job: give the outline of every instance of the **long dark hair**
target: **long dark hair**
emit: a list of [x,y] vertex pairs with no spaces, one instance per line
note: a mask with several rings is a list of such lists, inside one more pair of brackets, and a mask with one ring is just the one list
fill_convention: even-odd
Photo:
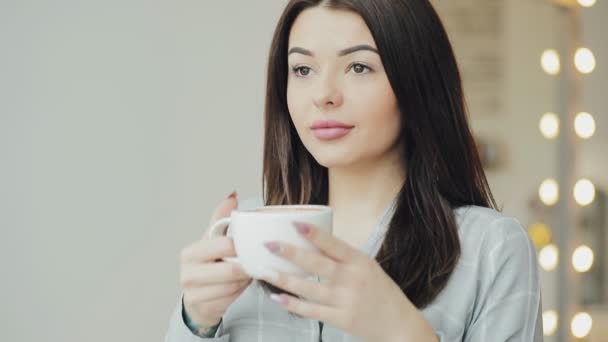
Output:
[[[303,10],[318,5],[356,12],[364,19],[374,38],[390,83],[397,99],[402,120],[400,138],[404,148],[403,157],[407,178],[397,197],[396,210],[390,222],[386,237],[376,257],[377,261],[414,305],[421,308],[432,302],[445,286],[459,259],[461,250],[454,208],[471,205],[496,208],[468,123],[460,75],[452,48],[442,22],[428,0],[291,0],[287,5],[278,23],[271,46],[268,67],[266,97],[263,180],[266,205],[291,204],[328,204],[328,174],[326,168],[318,164],[302,143],[290,118],[286,98],[288,70],[287,59],[289,33],[294,21]],[[263,282],[267,290],[281,291]]]

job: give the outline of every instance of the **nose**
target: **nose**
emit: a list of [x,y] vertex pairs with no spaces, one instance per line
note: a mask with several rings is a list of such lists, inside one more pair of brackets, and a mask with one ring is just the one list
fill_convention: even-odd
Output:
[[343,94],[341,88],[337,82],[333,80],[328,76],[327,76],[319,80],[315,94],[313,97],[314,104],[320,109],[325,110],[341,106],[343,103]]

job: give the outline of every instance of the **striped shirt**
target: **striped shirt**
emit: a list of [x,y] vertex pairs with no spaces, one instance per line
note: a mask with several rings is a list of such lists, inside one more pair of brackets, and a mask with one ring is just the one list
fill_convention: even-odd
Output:
[[[473,206],[467,206],[455,210],[461,244],[461,256],[446,286],[433,302],[423,309],[422,313],[442,342],[453,341],[483,342],[492,341],[542,341],[541,299],[538,269],[535,250],[521,224],[516,220],[491,209]],[[272,342],[276,341],[311,342],[359,342],[362,341],[328,324],[291,315],[268,297],[257,282],[253,281],[227,310],[218,329],[213,337],[202,338],[192,334],[183,321],[181,299],[171,319],[165,342]],[[360,250],[370,256],[375,256],[380,248],[395,206],[394,201],[387,209],[384,216]],[[242,207],[254,207],[262,204],[261,200],[243,202]]]

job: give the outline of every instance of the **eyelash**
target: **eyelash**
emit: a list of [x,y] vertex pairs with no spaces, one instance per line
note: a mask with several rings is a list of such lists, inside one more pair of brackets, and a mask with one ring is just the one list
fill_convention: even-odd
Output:
[[[307,77],[299,74],[299,73],[302,69],[306,68],[307,69],[311,69],[310,67],[304,66],[296,66],[292,68],[292,73],[297,77],[301,77],[299,78]],[[367,72],[373,72],[373,69],[366,65],[361,63],[354,63],[350,65],[348,69],[352,69],[356,66],[360,66],[369,71]],[[356,73],[359,74],[365,74],[365,72],[361,73]]]

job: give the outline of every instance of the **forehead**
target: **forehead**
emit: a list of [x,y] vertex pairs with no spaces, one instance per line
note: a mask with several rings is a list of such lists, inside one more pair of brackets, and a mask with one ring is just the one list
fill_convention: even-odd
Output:
[[323,6],[305,9],[296,19],[291,30],[289,40],[289,48],[296,46],[313,50],[320,52],[327,50],[335,51],[353,45],[365,43],[375,47],[374,41],[370,31],[362,17],[358,14],[354,12],[344,10],[327,8]]

